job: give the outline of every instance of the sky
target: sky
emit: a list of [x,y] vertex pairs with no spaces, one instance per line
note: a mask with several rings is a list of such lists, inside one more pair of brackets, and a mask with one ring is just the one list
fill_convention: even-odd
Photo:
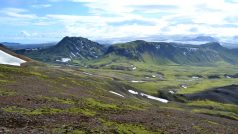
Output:
[[238,0],[0,0],[0,42],[5,42],[36,43],[53,42],[58,41],[65,36],[78,36],[88,38],[92,40],[102,40],[115,42],[119,40],[142,39],[164,36],[176,36],[207,35],[219,38],[219,39],[228,40],[238,39]]

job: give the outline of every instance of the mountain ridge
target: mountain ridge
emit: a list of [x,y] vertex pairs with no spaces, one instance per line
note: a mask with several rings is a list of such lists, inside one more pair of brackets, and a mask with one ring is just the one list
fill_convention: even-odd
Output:
[[[169,63],[185,65],[208,65],[215,64],[221,62],[231,64],[238,64],[238,56],[234,50],[226,48],[222,46],[217,42],[212,42],[200,45],[194,45],[177,43],[159,42],[149,42],[142,40],[137,40],[125,43],[120,43],[114,44],[108,47],[92,41],[82,37],[70,37],[66,36],[56,45],[51,47],[39,50],[33,51],[19,50],[15,52],[23,54],[32,58],[38,60],[45,62],[51,62],[55,63],[60,62],[73,64],[77,62],[79,65],[84,61],[88,61],[93,60],[96,62],[100,62],[105,60],[109,60],[122,58],[126,58],[127,60],[131,60],[139,62],[146,62],[150,60],[152,64],[167,64]],[[111,59],[106,58],[110,57]]]

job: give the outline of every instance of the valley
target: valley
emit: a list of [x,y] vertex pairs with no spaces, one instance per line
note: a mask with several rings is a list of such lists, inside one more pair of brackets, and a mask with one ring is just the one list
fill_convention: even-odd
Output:
[[170,133],[235,133],[238,131],[238,110],[237,99],[238,79],[237,77],[238,71],[237,63],[238,59],[235,50],[228,49],[216,43],[210,43],[198,46],[194,46],[183,44],[156,42],[135,41],[122,44],[116,44],[108,47],[81,37],[65,37],[55,46],[38,50],[29,50],[21,49],[11,53],[11,55],[19,55],[21,59],[32,58],[19,67],[8,65],[0,65],[0,131],[3,133],[70,133],[74,134],[87,133],[134,133],[138,134],[159,133],[163,134]]

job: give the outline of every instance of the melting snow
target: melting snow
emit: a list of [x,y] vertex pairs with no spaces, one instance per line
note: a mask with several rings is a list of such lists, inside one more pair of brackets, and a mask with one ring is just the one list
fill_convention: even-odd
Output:
[[61,58],[61,60],[55,60],[59,62],[64,62],[65,63],[71,61],[71,59],[69,58]]
[[62,63],[63,62],[68,62],[72,60],[69,58],[61,58]]
[[176,92],[172,91],[169,91],[169,93],[174,94]]
[[141,83],[146,81],[137,81],[133,80],[130,82],[135,83]]
[[133,67],[132,70],[136,70],[137,68],[138,67]]
[[124,96],[120,94],[113,91],[108,91],[111,93],[117,95],[121,97],[125,97]]
[[169,101],[165,99],[160,98],[149,95],[142,93],[139,94],[142,96],[144,96],[150,99],[156,100],[164,103],[168,103]]
[[138,92],[132,90],[128,90],[128,92],[130,92],[132,94],[138,94]]
[[187,89],[189,87],[186,85],[181,85],[182,88]]
[[5,51],[0,50],[0,64],[5,64],[9,65],[20,66],[21,64],[27,62],[19,58],[13,56],[9,54],[4,52]]
[[199,79],[199,77],[195,76],[191,77],[194,79]]
[[149,99],[155,100],[159,101],[163,103],[168,103],[169,101],[165,99],[152,96],[147,94],[141,93],[140,94],[137,92],[132,90],[128,90],[128,92],[132,93],[130,94],[138,95],[138,94]]

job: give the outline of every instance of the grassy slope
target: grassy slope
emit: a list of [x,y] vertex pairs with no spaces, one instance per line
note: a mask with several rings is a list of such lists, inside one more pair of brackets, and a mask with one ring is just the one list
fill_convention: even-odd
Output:
[[[1,108],[0,113],[0,118],[7,120],[15,120],[15,125],[10,122],[4,122],[0,121],[1,126],[5,126],[7,130],[11,131],[9,125],[13,125],[16,131],[23,131],[28,129],[38,131],[45,129],[45,132],[61,133],[65,132],[78,133],[130,133],[178,133],[183,131],[183,129],[188,128],[187,133],[195,132],[199,133],[204,132],[222,132],[220,131],[232,132],[236,126],[236,122],[220,118],[206,117],[202,117],[192,113],[194,109],[202,110],[206,108],[194,108],[194,105],[173,103],[165,104],[142,98],[138,98],[132,95],[128,94],[127,90],[135,88],[134,90],[142,90],[141,86],[135,85],[125,80],[125,78],[138,80],[149,72],[152,74],[159,72],[164,74],[166,79],[168,78],[172,80],[176,78],[173,73],[183,72],[187,75],[192,73],[184,72],[187,68],[173,66],[161,67],[154,67],[150,68],[146,71],[145,65],[142,66],[138,63],[132,63],[139,68],[135,71],[129,71],[85,69],[82,70],[65,67],[58,68],[45,66],[26,66],[21,68],[9,66],[0,65],[0,104]],[[143,91],[151,89],[150,93],[157,91],[156,86],[157,81],[153,81],[155,85],[148,83],[148,86],[144,86]],[[108,92],[110,89],[120,93],[126,97],[124,98],[119,97]],[[171,82],[162,81],[165,87],[171,85]],[[233,112],[232,116],[221,116],[228,118],[235,119]],[[89,76],[83,72],[89,72],[96,75]],[[229,126],[222,122],[228,122]],[[187,121],[183,120],[188,116]],[[176,129],[170,127],[177,126]],[[156,120],[155,117],[161,117]],[[223,108],[221,111],[226,112]],[[200,71],[204,71],[201,67]],[[25,119],[27,123],[24,125]],[[118,79],[115,82],[115,77]],[[68,120],[64,121],[66,117]]]

